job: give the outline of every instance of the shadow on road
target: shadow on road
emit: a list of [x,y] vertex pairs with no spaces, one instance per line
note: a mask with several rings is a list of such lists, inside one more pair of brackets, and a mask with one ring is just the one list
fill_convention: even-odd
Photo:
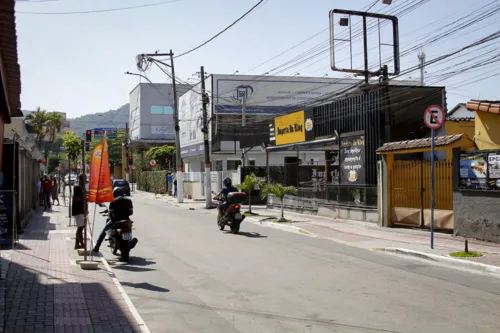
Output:
[[156,292],[168,292],[171,290],[162,287],[156,286],[146,282],[140,283],[125,282],[121,282],[122,285],[134,288],[148,290]]
[[[248,232],[240,231],[237,235],[246,237],[251,238],[267,238],[267,236],[261,234],[256,232]],[[233,234],[229,231],[224,232],[227,234]]]
[[118,261],[119,260],[113,261],[108,260],[108,263],[112,264],[112,268],[115,269],[132,272],[143,272],[156,271],[156,269],[148,268],[145,267],[131,266],[127,264],[117,265],[115,265]]
[[137,257],[130,257],[127,264],[121,262],[117,259],[108,259],[108,263],[110,263],[114,269],[116,269],[133,272],[139,272],[156,271],[156,269],[144,267],[147,266],[156,264],[156,261],[149,260],[145,258]]

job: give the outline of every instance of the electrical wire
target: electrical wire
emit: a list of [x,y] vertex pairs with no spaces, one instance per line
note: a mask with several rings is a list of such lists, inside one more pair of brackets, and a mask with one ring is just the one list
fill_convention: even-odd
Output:
[[[124,7],[93,10],[82,11],[60,12],[40,12],[20,11],[16,11],[16,13],[20,14],[43,15],[62,15],[85,14],[91,14],[96,13],[111,12],[128,10],[149,7],[158,6],[172,3],[181,1],[183,0],[168,0],[170,1],[165,1],[148,4]],[[41,1],[26,1],[29,2],[43,2]],[[44,0],[49,1],[51,0]]]
[[228,30],[248,15],[261,4],[266,0],[259,0],[257,3],[241,16],[233,22],[228,26],[212,37],[199,45],[174,57],[175,58],[181,57],[190,53],[194,52],[194,51],[199,49],[207,44]]

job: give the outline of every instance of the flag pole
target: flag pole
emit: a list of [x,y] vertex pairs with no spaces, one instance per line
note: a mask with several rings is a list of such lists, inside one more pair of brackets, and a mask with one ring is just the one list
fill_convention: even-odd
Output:
[[82,191],[83,195],[84,207],[84,228],[83,232],[84,242],[84,261],[87,261],[87,220],[88,222],[87,204],[86,181],[85,162],[85,143],[82,139],[81,141],[82,155],[82,174],[79,178],[80,186],[81,188],[83,185]]
[[[98,177],[96,193],[96,198],[94,204],[95,204],[94,209],[94,215],[92,223],[91,232],[91,236],[93,240],[94,235],[93,233],[95,224],[95,220],[97,207],[97,203],[99,196],[100,181],[103,159],[104,161],[104,153],[106,148],[107,142],[107,133],[105,130],[102,143],[101,154],[100,167],[99,165]],[[93,254],[91,250],[91,262],[93,259]]]

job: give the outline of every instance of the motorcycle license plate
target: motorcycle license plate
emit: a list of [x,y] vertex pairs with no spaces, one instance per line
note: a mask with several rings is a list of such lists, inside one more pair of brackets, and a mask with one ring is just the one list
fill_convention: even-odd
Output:
[[239,219],[237,220],[242,219],[242,217],[241,213],[235,213],[235,219]]
[[122,235],[122,239],[124,240],[128,240],[126,241],[132,240],[132,234],[129,232],[124,233]]

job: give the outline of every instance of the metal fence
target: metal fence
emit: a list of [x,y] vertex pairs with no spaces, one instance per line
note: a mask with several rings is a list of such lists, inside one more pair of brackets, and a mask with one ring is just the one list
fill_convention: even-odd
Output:
[[[289,163],[282,166],[269,166],[269,181],[272,183],[280,183],[286,186],[293,186],[297,188],[297,196],[303,198],[314,199],[325,204],[339,204],[348,206],[367,207],[373,208],[377,206],[377,202],[378,194],[376,185],[366,185],[352,186],[340,185],[339,180],[339,167],[337,161],[323,161],[310,163],[312,162]],[[243,181],[246,175],[253,173],[258,177],[265,181],[267,176],[267,171],[266,167],[244,166],[241,170],[241,181]]]

